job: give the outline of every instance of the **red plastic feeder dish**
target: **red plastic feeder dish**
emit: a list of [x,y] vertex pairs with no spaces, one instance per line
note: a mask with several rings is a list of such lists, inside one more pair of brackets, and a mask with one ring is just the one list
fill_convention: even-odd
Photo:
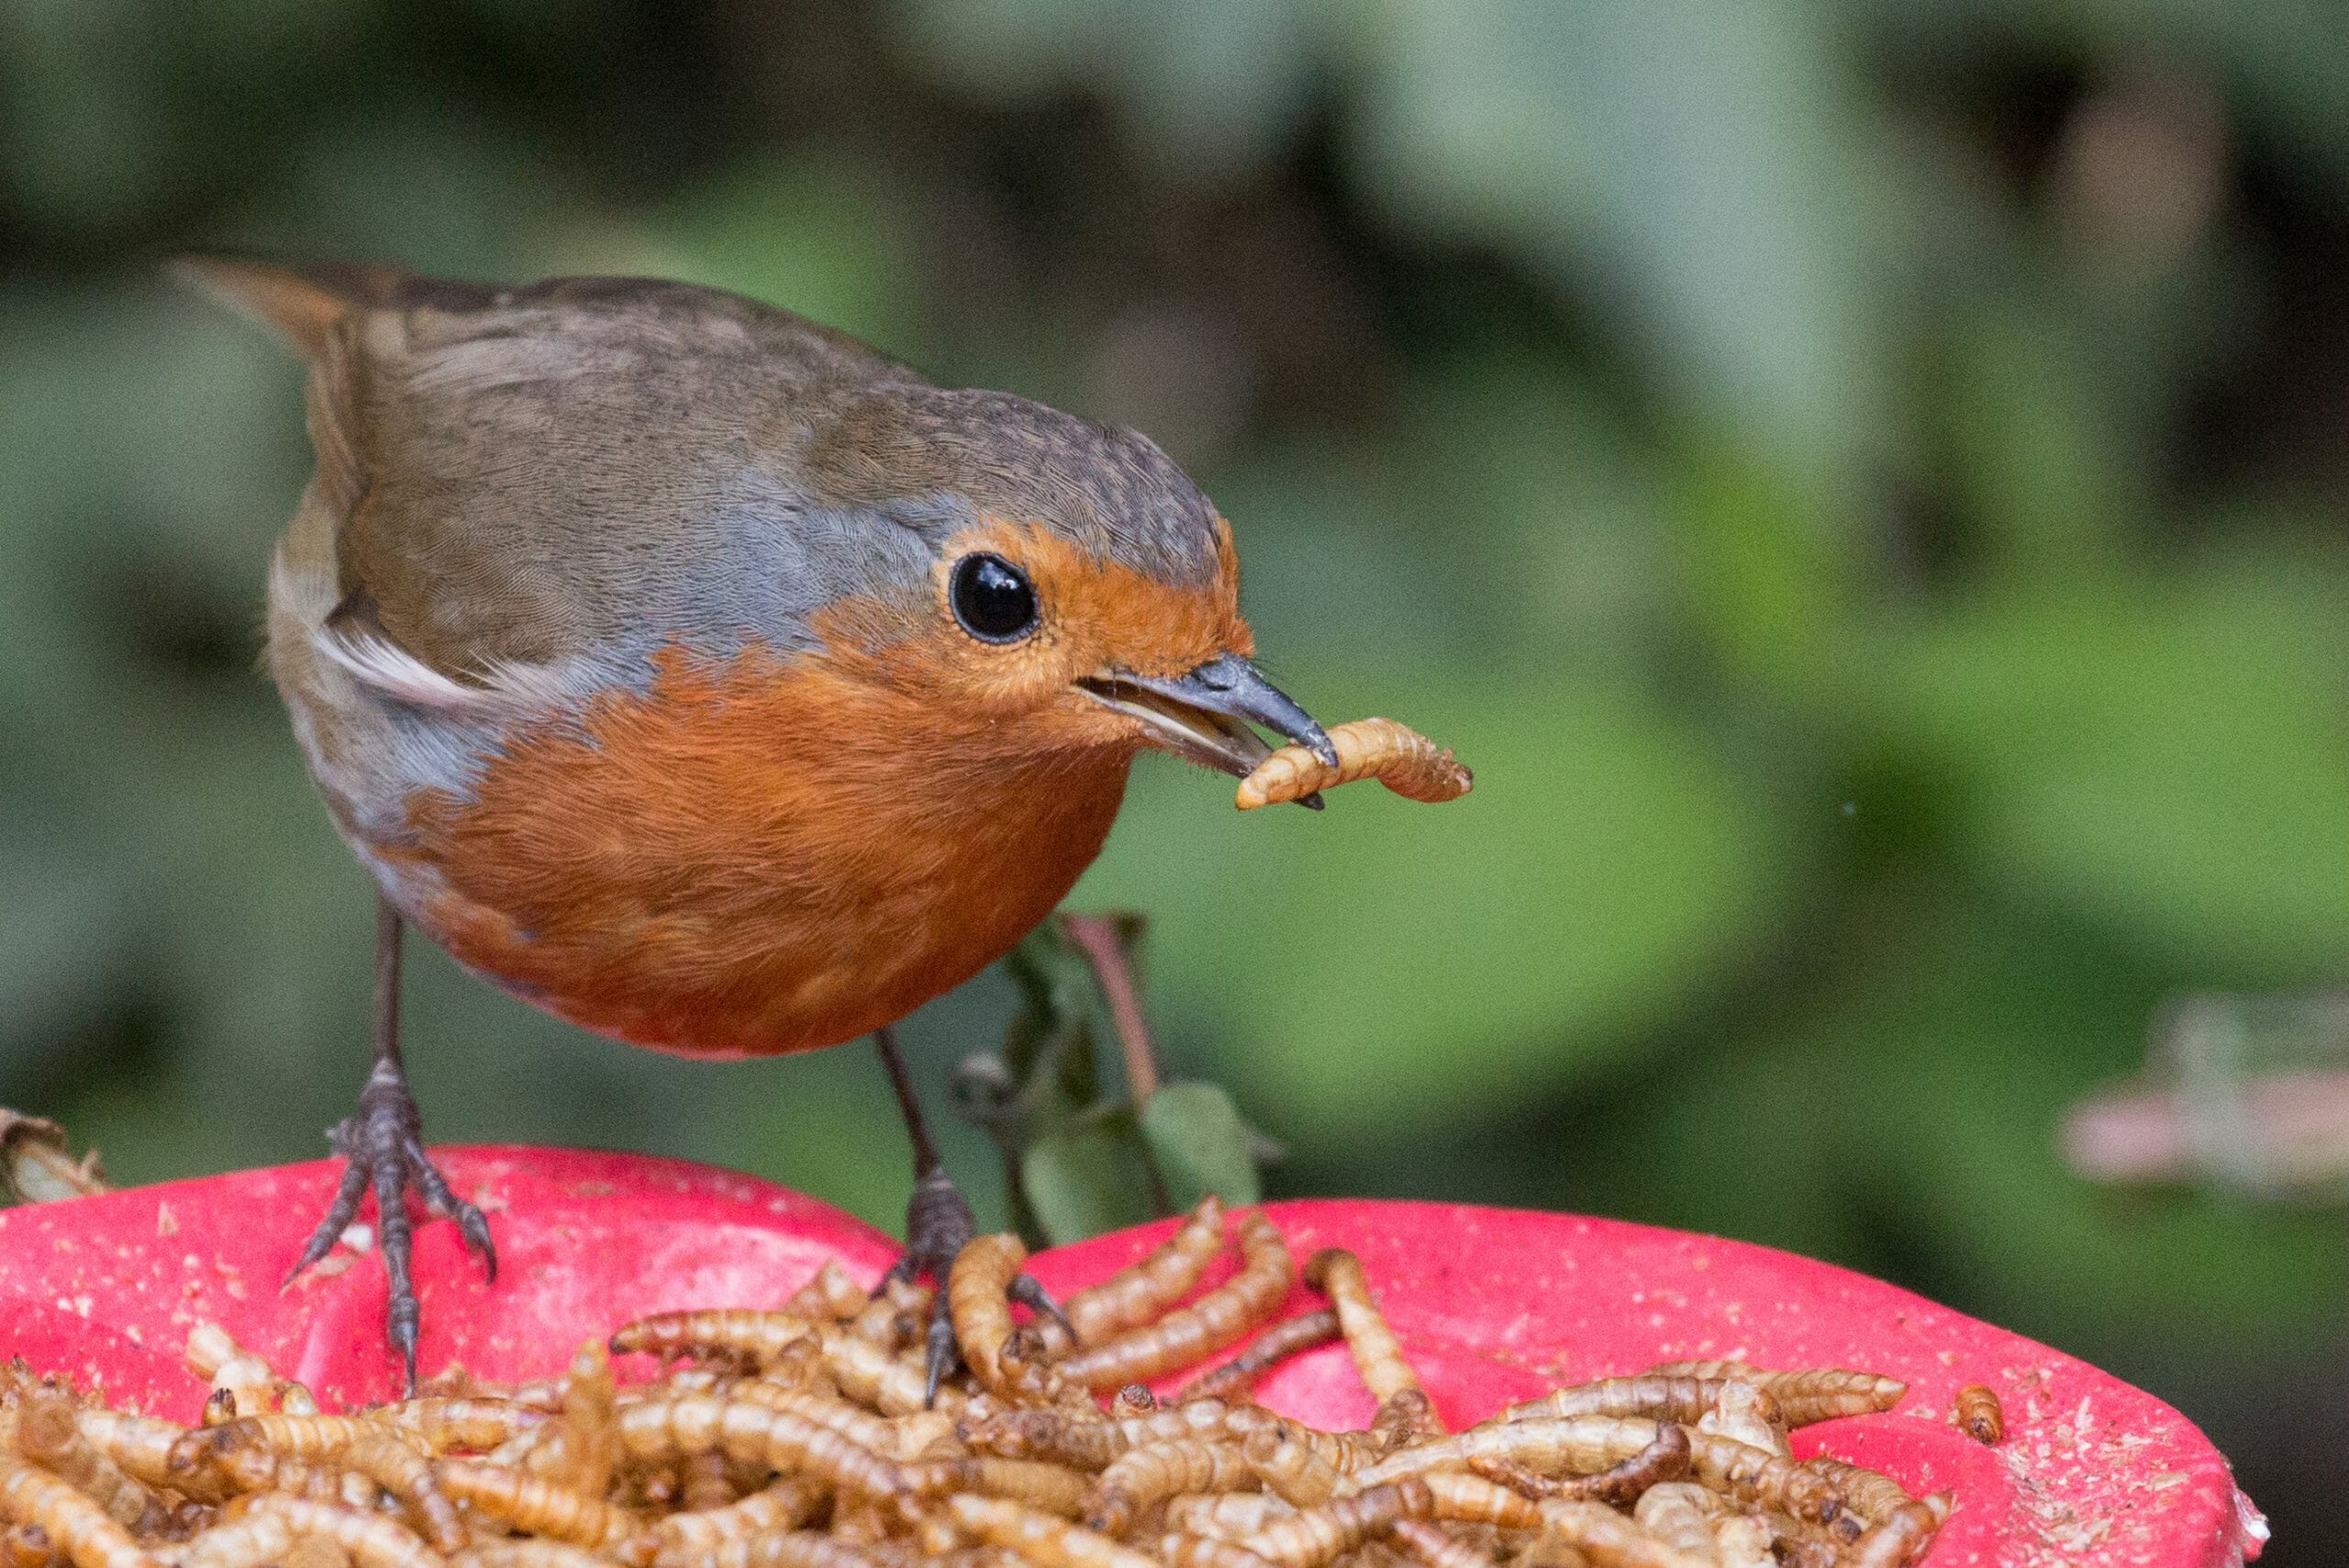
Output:
[[[1823,1451],[1891,1474],[1916,1495],[1952,1488],[1957,1506],[1925,1561],[1933,1568],[2071,1564],[2139,1568],[2219,1568],[2256,1555],[2266,1529],[2220,1454],[2176,1410],[2081,1362],[1875,1280],[1768,1249],[1600,1219],[1462,1206],[1299,1200],[1266,1206],[1301,1258],[1322,1245],[1352,1248],[1445,1419],[1458,1427],[1555,1385],[1696,1357],[1867,1369],[1907,1380],[1909,1392],[1896,1412],[1807,1427],[1794,1436],[1798,1457]],[[333,1407],[394,1396],[380,1257],[343,1245],[290,1289],[278,1286],[336,1184],[340,1166],[323,1161],[0,1211],[0,1351],[156,1415],[194,1422],[206,1391],[180,1359],[191,1326],[210,1320]],[[428,1373],[453,1360],[488,1379],[515,1380],[559,1373],[581,1340],[652,1310],[778,1303],[830,1257],[869,1285],[896,1256],[891,1239],[823,1203],[761,1181],[706,1167],[624,1155],[490,1146],[441,1151],[451,1181],[489,1212],[502,1272],[490,1285],[444,1222],[420,1228],[414,1263],[425,1318],[419,1366]],[[1324,1427],[1363,1426],[1373,1411],[1343,1346],[1330,1345],[1285,1363],[1257,1387],[1268,1407]],[[1032,1271],[1060,1296],[1106,1275],[1163,1239],[1171,1221],[1040,1254]],[[1996,1389],[2007,1414],[2005,1440],[1987,1449],[1948,1425],[1954,1394],[1972,1382]],[[1319,1299],[1299,1288],[1286,1311],[1310,1311]]]

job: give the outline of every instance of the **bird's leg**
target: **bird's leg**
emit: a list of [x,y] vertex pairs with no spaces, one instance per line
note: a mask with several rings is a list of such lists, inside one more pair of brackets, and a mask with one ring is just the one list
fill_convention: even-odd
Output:
[[489,1278],[495,1278],[495,1255],[485,1218],[477,1207],[459,1197],[423,1151],[419,1113],[404,1073],[398,1037],[402,922],[395,906],[378,895],[371,1072],[359,1095],[355,1114],[328,1130],[330,1145],[348,1161],[338,1192],[288,1277],[289,1281],[323,1258],[353,1219],[370,1187],[376,1196],[381,1250],[388,1277],[388,1338],[402,1358],[407,1393],[414,1396],[420,1310],[411,1278],[411,1226],[405,1202],[405,1191],[413,1185],[432,1213],[456,1220],[468,1249],[483,1260]]
[[[907,1209],[907,1249],[874,1291],[876,1297],[894,1282],[908,1282],[926,1273],[935,1284],[926,1349],[926,1405],[934,1403],[937,1387],[953,1367],[959,1353],[951,1315],[947,1287],[952,1262],[975,1233],[975,1220],[969,1204],[950,1175],[935,1147],[891,1027],[876,1030],[873,1040],[897,1099],[912,1148],[915,1185]],[[1012,1299],[1067,1324],[1058,1306],[1032,1277],[1023,1273],[1016,1278],[1008,1292]]]

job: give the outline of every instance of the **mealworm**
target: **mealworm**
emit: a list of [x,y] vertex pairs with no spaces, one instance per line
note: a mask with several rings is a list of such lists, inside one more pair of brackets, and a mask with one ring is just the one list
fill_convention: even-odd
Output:
[[622,1409],[619,1419],[623,1445],[633,1458],[674,1458],[720,1448],[739,1459],[761,1462],[778,1471],[807,1471],[839,1487],[868,1496],[885,1495],[903,1489],[900,1466],[841,1434],[791,1413],[701,1394],[652,1401]]
[[904,1455],[900,1448],[900,1427],[891,1419],[849,1403],[797,1389],[784,1387],[760,1380],[745,1380],[728,1390],[728,1398],[794,1414],[841,1433],[877,1453]]
[[1159,1403],[1154,1394],[1144,1385],[1131,1384],[1120,1388],[1111,1400],[1108,1414],[1114,1420],[1152,1414],[1159,1408]]
[[1583,1500],[1551,1500],[1540,1504],[1545,1535],[1556,1538],[1582,1551],[1595,1568],[1718,1568],[1709,1544],[1702,1553],[1682,1550],[1605,1505]]
[[731,1462],[724,1453],[715,1451],[689,1458],[678,1466],[679,1489],[675,1498],[687,1510],[711,1510],[732,1504],[738,1495],[730,1480]]
[[1285,1426],[1249,1434],[1241,1449],[1250,1467],[1265,1486],[1286,1502],[1301,1508],[1326,1503],[1337,1491],[1341,1478],[1335,1466],[1290,1429]]
[[435,1466],[440,1485],[447,1494],[514,1528],[589,1548],[599,1548],[623,1540],[637,1532],[640,1523],[632,1512],[593,1496],[543,1478],[506,1470],[477,1461],[448,1458]]
[[1718,1497],[1700,1485],[1685,1482],[1667,1482],[1650,1488],[1639,1498],[1631,1512],[1634,1521],[1670,1546],[1708,1562],[1717,1558],[1711,1518],[1719,1507]]
[[1854,1544],[1847,1560],[1852,1568],[1906,1568],[1925,1553],[1946,1514],[1947,1497],[1938,1495],[1934,1497],[1901,1504]]
[[368,1509],[383,1506],[384,1490],[371,1479],[341,1466],[339,1454],[334,1461],[315,1461],[248,1444],[230,1447],[209,1455],[201,1466],[174,1475],[172,1485],[188,1496],[208,1503],[225,1502],[238,1494],[277,1493]]
[[1402,1391],[1424,1395],[1419,1381],[1372,1296],[1360,1259],[1349,1250],[1331,1248],[1316,1252],[1304,1266],[1304,1283],[1328,1296],[1365,1388],[1383,1406]]
[[1443,1435],[1446,1429],[1435,1413],[1431,1398],[1419,1388],[1405,1388],[1397,1391],[1381,1402],[1372,1421],[1371,1433],[1382,1449],[1396,1449],[1419,1440]]
[[563,1464],[558,1478],[578,1491],[598,1497],[606,1491],[619,1454],[616,1406],[617,1393],[605,1341],[590,1338],[577,1349],[566,1376],[562,1407],[560,1418]]
[[1386,1529],[1398,1519],[1409,1518],[1428,1518],[1434,1511],[1433,1497],[1424,1482],[1414,1476],[1392,1484],[1371,1486],[1357,1494],[1278,1518],[1240,1544],[1279,1568],[1317,1568]]
[[1726,1379],[1643,1374],[1638,1376],[1605,1379],[1555,1390],[1538,1398],[1508,1407],[1482,1425],[1503,1424],[1518,1420],[1586,1416],[1631,1417],[1693,1424],[1712,1409]]
[[1822,1478],[1832,1489],[1840,1510],[1871,1527],[1882,1524],[1914,1499],[1897,1481],[1876,1471],[1842,1462],[1822,1454],[1805,1462],[1801,1468]]
[[984,1541],[1013,1551],[1038,1568],[1160,1568],[1152,1559],[1091,1529],[1006,1500],[956,1495],[946,1501],[955,1524]]
[[483,1542],[451,1556],[448,1568],[608,1568],[608,1560],[575,1545],[558,1540],[540,1539],[508,1539]]
[[1773,1547],[1773,1530],[1759,1518],[1745,1513],[1720,1513],[1711,1522],[1713,1547],[1722,1568],[1779,1568]]
[[1689,1434],[1691,1471],[1699,1481],[1740,1502],[1780,1510],[1814,1524],[1831,1518],[1841,1503],[1835,1487],[1823,1473],[1751,1446],[1710,1433]]
[[190,1329],[184,1354],[188,1367],[211,1384],[215,1397],[226,1396],[224,1402],[232,1416],[258,1415],[269,1409],[272,1395],[279,1381],[265,1361],[246,1350],[216,1323],[199,1322]]
[[1207,1399],[1166,1406],[1146,1416],[1112,1419],[1087,1418],[1070,1411],[1021,1409],[1000,1412],[983,1419],[964,1419],[956,1428],[966,1443],[1010,1457],[1037,1458],[1088,1470],[1102,1470],[1120,1454],[1143,1442],[1188,1437],[1225,1436],[1231,1407],[1218,1400]]
[[1733,1379],[1723,1383],[1713,1408],[1696,1422],[1696,1430],[1724,1436],[1784,1457],[1791,1457],[1785,1436],[1776,1423],[1776,1405],[1770,1396],[1752,1383]]
[[[1072,1294],[1063,1309],[1079,1346],[1089,1347],[1151,1322],[1177,1304],[1196,1284],[1223,1244],[1224,1208],[1219,1196],[1208,1193],[1171,1237],[1140,1260],[1097,1284]],[[1047,1329],[1047,1344],[1052,1345],[1054,1329]]]
[[965,1363],[984,1386],[1006,1397],[1032,1398],[1040,1385],[1018,1386],[1007,1373],[1002,1351],[1013,1329],[1008,1293],[1025,1263],[1028,1250],[1016,1235],[996,1234],[977,1236],[963,1246],[953,1260],[946,1284],[949,1311]]
[[362,1412],[373,1418],[414,1432],[435,1455],[453,1451],[492,1451],[517,1436],[548,1423],[547,1413],[510,1400],[468,1396],[422,1397]]
[[1017,1502],[1034,1510],[1073,1518],[1084,1516],[1094,1497],[1094,1487],[1085,1478],[1063,1467],[989,1455],[924,1462],[903,1467],[898,1483],[901,1490],[925,1496],[967,1493]]
[[841,1321],[853,1318],[867,1304],[867,1293],[858,1286],[836,1259],[827,1259],[818,1271],[784,1304],[783,1312],[812,1320]]
[[89,1406],[75,1409],[75,1421],[82,1435],[101,1453],[131,1476],[152,1487],[172,1485],[169,1459],[174,1444],[188,1434],[190,1429],[161,1419]]
[[1437,1526],[1408,1518],[1397,1520],[1388,1529],[1392,1538],[1410,1558],[1429,1568],[1492,1568],[1493,1558],[1488,1553],[1474,1550],[1457,1540]]
[[2004,1436],[2003,1412],[1998,1395],[1985,1385],[1971,1385],[1960,1389],[1955,1396],[1953,1422],[1968,1436],[1986,1445],[1997,1445]]
[[1079,1352],[1060,1364],[1065,1377],[1086,1387],[1102,1388],[1151,1380],[1233,1341],[1276,1310],[1295,1283],[1295,1264],[1283,1237],[1261,1213],[1252,1213],[1241,1222],[1240,1237],[1243,1258],[1241,1268],[1222,1284],[1187,1307],[1175,1309],[1155,1322]]
[[1481,1457],[1470,1459],[1469,1469],[1533,1498],[1564,1497],[1628,1505],[1655,1484],[1679,1480],[1690,1473],[1691,1441],[1687,1431],[1676,1424],[1658,1423],[1653,1440],[1635,1453],[1596,1473],[1562,1479],[1545,1477],[1508,1460]]
[[1375,717],[1330,726],[1327,733],[1339,759],[1334,767],[1322,762],[1302,745],[1286,745],[1262,761],[1239,786],[1235,804],[1243,811],[1288,801],[1367,777],[1376,777],[1388,790],[1418,802],[1441,803],[1459,798],[1472,788],[1474,775],[1446,750],[1440,750],[1427,738],[1392,719]]
[[65,1559],[56,1551],[53,1542],[41,1527],[28,1523],[18,1523],[0,1531],[0,1563],[8,1568],[50,1568],[63,1563]]
[[0,1453],[0,1518],[39,1526],[57,1550],[79,1568],[161,1568],[159,1561],[96,1503],[69,1483],[11,1453]]
[[291,1416],[281,1413],[263,1413],[187,1432],[175,1442],[167,1459],[167,1470],[173,1477],[197,1470],[211,1458],[240,1447],[258,1446],[282,1455],[313,1459],[330,1457],[355,1440],[387,1432],[422,1447],[422,1440],[400,1427],[363,1416],[345,1415]]
[[407,1529],[391,1518],[335,1504],[265,1494],[240,1500],[245,1518],[273,1516],[282,1518],[296,1536],[314,1535],[330,1540],[348,1552],[357,1568],[445,1568],[445,1559]]
[[[819,1340],[825,1366],[842,1392],[891,1416],[908,1415],[929,1407],[923,1368],[901,1362],[881,1346],[849,1330],[827,1330]],[[937,1391],[935,1408],[952,1415],[966,1407],[966,1396],[952,1387],[941,1385]]]
[[930,1288],[909,1281],[888,1278],[850,1324],[849,1332],[896,1352],[919,1336],[920,1327],[927,1322],[933,1294]]
[[634,1568],[685,1568],[727,1542],[799,1528],[816,1517],[826,1496],[822,1487],[807,1477],[786,1476],[721,1508],[673,1514],[656,1520],[622,1545],[617,1554]]
[[1736,1378],[1754,1384],[1777,1402],[1781,1419],[1787,1427],[1801,1427],[1827,1419],[1882,1412],[1895,1407],[1908,1386],[1899,1380],[1865,1372],[1829,1367],[1778,1371],[1764,1370],[1742,1362],[1723,1361],[1692,1361],[1661,1363],[1643,1375],[1717,1380]]
[[1434,1471],[1419,1477],[1430,1490],[1436,1518],[1455,1523],[1488,1525],[1509,1529],[1539,1529],[1540,1514],[1536,1505],[1509,1488],[1475,1474],[1455,1471]]
[[652,1314],[626,1324],[609,1337],[608,1349],[613,1353],[650,1353],[665,1361],[685,1356],[722,1355],[763,1365],[776,1358],[787,1345],[816,1333],[818,1325],[795,1313],[746,1309],[702,1309]]
[[336,1463],[373,1482],[398,1501],[419,1532],[440,1552],[452,1551],[466,1543],[466,1533],[451,1501],[442,1491],[429,1458],[403,1440],[396,1429],[385,1428],[381,1435],[362,1436],[350,1442],[335,1457]]
[[1093,1507],[1087,1520],[1093,1529],[1113,1535],[1123,1534],[1143,1510],[1176,1494],[1233,1491],[1254,1482],[1256,1475],[1241,1446],[1232,1442],[1179,1438],[1139,1446],[1121,1455],[1100,1474]]
[[147,1486],[132,1477],[81,1432],[75,1402],[66,1395],[48,1388],[28,1392],[18,1413],[15,1441],[18,1451],[89,1496],[117,1523],[137,1533],[150,1533],[161,1526],[166,1512],[163,1504]]
[[177,1558],[179,1568],[261,1568],[262,1564],[283,1562],[295,1543],[294,1530],[283,1517],[266,1512],[216,1525],[197,1534]]
[[1478,1429],[1423,1443],[1385,1457],[1353,1476],[1357,1485],[1364,1486],[1436,1468],[1464,1468],[1476,1459],[1505,1460],[1540,1474],[1597,1473],[1641,1452],[1658,1437],[1658,1423],[1633,1418],[1583,1417],[1524,1421]]
[[1268,1329],[1231,1361],[1194,1379],[1174,1395],[1168,1403],[1180,1404],[1206,1397],[1230,1398],[1245,1394],[1262,1374],[1283,1360],[1329,1342],[1341,1336],[1337,1312],[1326,1308],[1283,1321]]
[[1264,1529],[1273,1518],[1296,1510],[1275,1494],[1234,1492],[1230,1493],[1182,1495],[1166,1500],[1163,1520],[1169,1532],[1236,1540]]
[[1239,1543],[1213,1536],[1172,1532],[1163,1535],[1158,1544],[1158,1554],[1170,1568],[1274,1568],[1273,1564]]
[[829,1534],[815,1531],[793,1530],[725,1541],[702,1557],[678,1560],[674,1568],[885,1568],[881,1560],[852,1544]]

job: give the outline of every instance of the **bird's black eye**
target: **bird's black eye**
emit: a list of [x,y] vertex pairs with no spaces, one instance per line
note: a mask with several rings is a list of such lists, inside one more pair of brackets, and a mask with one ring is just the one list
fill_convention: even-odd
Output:
[[1038,609],[1034,590],[1025,574],[1007,561],[994,554],[977,553],[962,558],[953,568],[950,596],[952,609],[960,624],[974,636],[989,642],[1009,642],[1025,636],[1037,624]]

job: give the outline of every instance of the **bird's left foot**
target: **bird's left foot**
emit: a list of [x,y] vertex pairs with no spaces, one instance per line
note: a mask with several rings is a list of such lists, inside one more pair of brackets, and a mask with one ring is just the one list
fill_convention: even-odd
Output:
[[[874,1291],[877,1297],[894,1283],[908,1283],[926,1273],[935,1284],[926,1338],[925,1405],[933,1405],[939,1385],[952,1371],[960,1356],[949,1300],[948,1282],[954,1260],[975,1237],[975,1219],[970,1205],[941,1162],[930,1166],[918,1177],[908,1204],[906,1250]],[[1011,1299],[1068,1326],[1060,1307],[1034,1277],[1023,1272],[1015,1277],[1008,1292]]]
[[423,1149],[419,1111],[399,1066],[380,1059],[361,1092],[355,1113],[328,1131],[330,1145],[348,1162],[336,1196],[287,1278],[289,1282],[325,1256],[353,1220],[371,1186],[377,1199],[379,1240],[389,1280],[387,1334],[402,1359],[407,1393],[412,1396],[417,1385],[417,1351],[421,1311],[410,1279],[411,1226],[404,1196],[413,1186],[432,1213],[456,1221],[467,1249],[482,1260],[489,1278],[495,1281],[497,1262],[485,1216],[478,1207],[458,1196]]

